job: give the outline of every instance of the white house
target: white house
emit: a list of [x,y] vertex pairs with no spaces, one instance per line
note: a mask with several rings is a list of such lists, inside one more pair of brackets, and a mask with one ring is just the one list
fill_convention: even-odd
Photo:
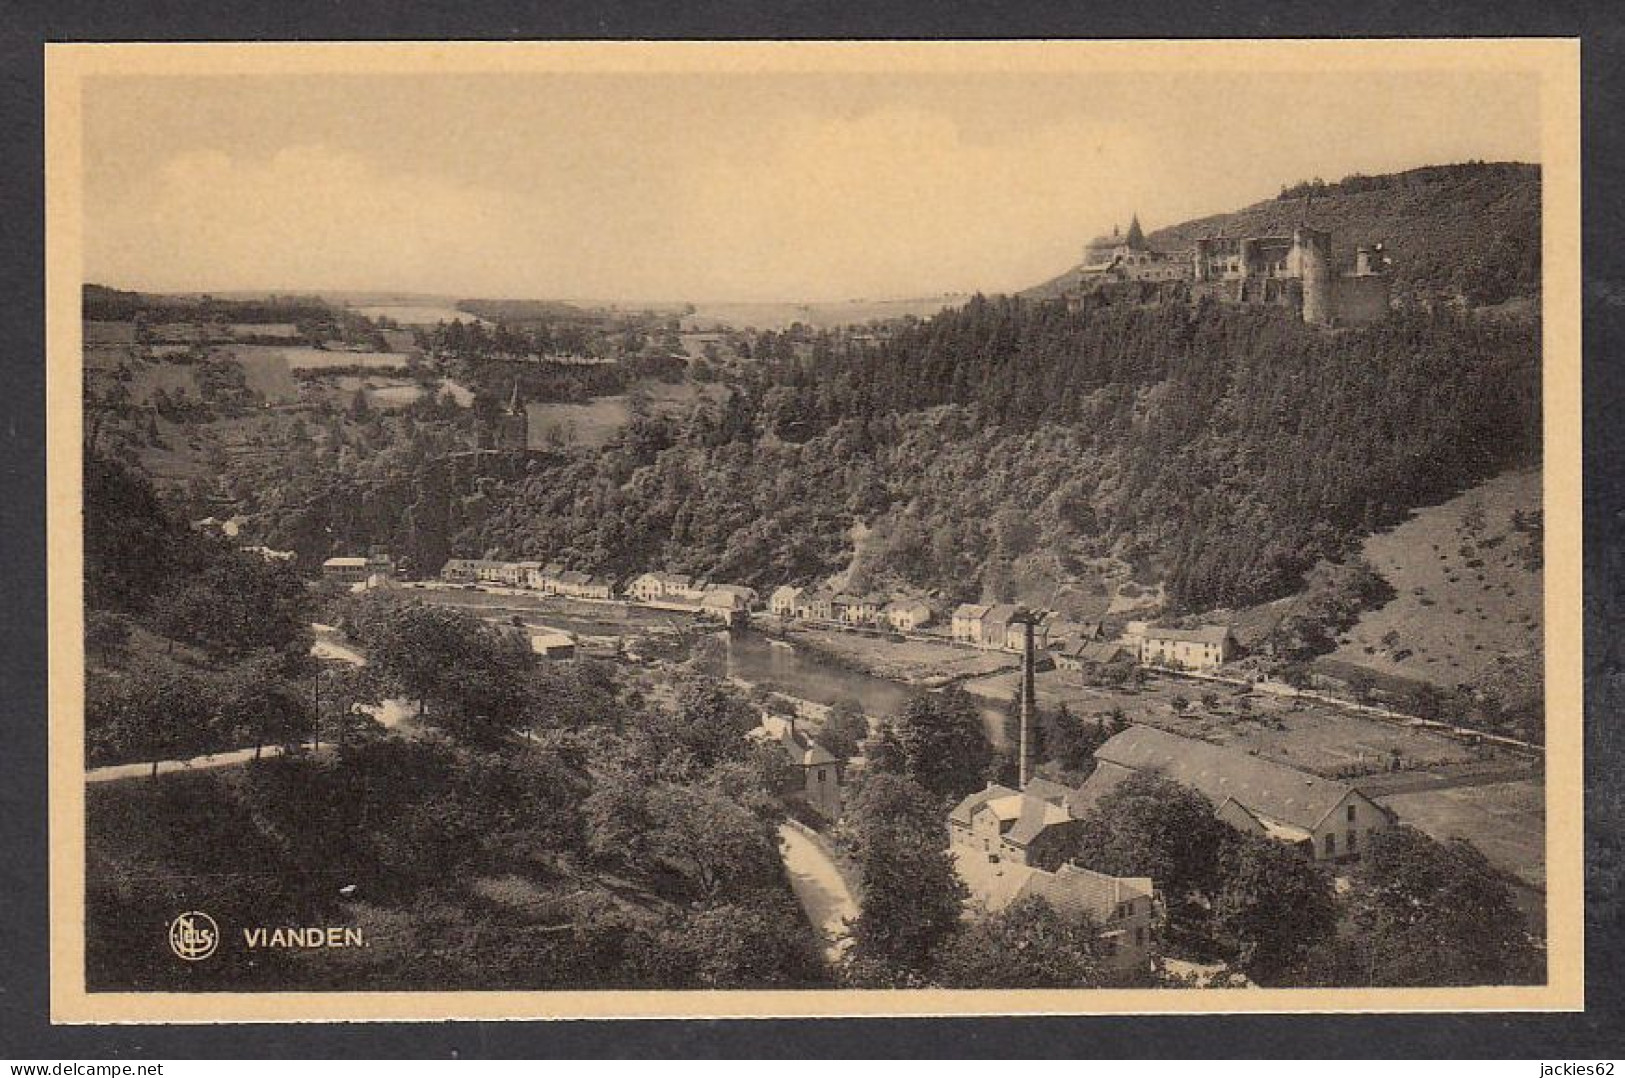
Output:
[[1228,627],[1221,625],[1208,625],[1192,630],[1146,627],[1137,632],[1139,662],[1144,664],[1159,665],[1188,670],[1205,670],[1215,668],[1228,661],[1235,652],[1236,642]]
[[930,606],[921,600],[896,600],[887,604],[884,610],[885,619],[892,628],[900,632],[911,632],[930,624],[933,617],[933,612]]
[[770,596],[769,609],[772,614],[785,617],[795,616],[796,610],[806,589],[786,585],[775,589]]

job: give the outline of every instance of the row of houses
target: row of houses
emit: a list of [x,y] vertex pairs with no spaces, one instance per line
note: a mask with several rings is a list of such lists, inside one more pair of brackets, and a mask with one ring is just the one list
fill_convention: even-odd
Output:
[[533,590],[543,594],[585,599],[608,600],[619,597],[642,603],[675,605],[710,614],[732,623],[758,605],[758,595],[753,589],[738,585],[714,583],[679,574],[643,573],[633,578],[621,589],[611,577],[567,569],[560,563],[453,558],[447,561],[440,575],[450,583],[485,584]]
[[590,599],[609,599],[615,597],[615,582],[612,578],[564,568],[561,564],[536,561],[509,562],[485,559],[451,559],[443,566],[441,577],[448,581],[462,583],[486,583],[509,587],[533,589],[544,594]]
[[634,601],[652,604],[669,604],[693,608],[731,622],[740,619],[759,605],[759,595],[754,589],[740,585],[712,582],[682,574],[659,572],[645,572],[631,579],[624,590],[625,597]]
[[950,625],[950,635],[953,640],[988,650],[1022,651],[1026,624],[1032,621],[1035,647],[1042,650],[1047,648],[1050,629],[1055,617],[1047,612],[1035,612],[1022,605],[1000,603],[996,604],[962,604],[954,610]]
[[778,616],[837,622],[858,626],[884,626],[899,632],[912,632],[928,627],[934,622],[935,612],[930,604],[920,599],[908,598],[889,599],[875,594],[859,595],[835,592],[831,590],[789,586],[784,586],[774,590],[769,599],[769,612]]
[[397,575],[394,560],[388,552],[375,547],[367,556],[337,556],[326,559],[321,566],[324,581],[345,586],[382,587],[394,584]]
[[[1227,625],[1209,625],[1191,629],[1166,628],[1131,620],[1117,641],[1105,640],[1103,625],[1071,626],[1053,613],[1011,603],[965,603],[954,608],[947,627],[950,640],[983,649],[1016,652],[1022,650],[1026,624],[1031,621],[1036,649],[1050,653],[1059,668],[1074,669],[1123,661],[1197,671],[1216,668],[1236,656],[1237,644]],[[453,559],[447,562],[441,575],[449,581],[526,588],[549,594],[596,599],[624,598],[638,603],[686,607],[737,622],[759,606],[759,594],[749,587],[715,582],[685,574],[652,571],[635,575],[618,590],[614,579],[568,570],[556,562]],[[912,633],[936,626],[938,613],[929,601],[786,585],[772,591],[766,609],[777,616]]]
[[1054,649],[1054,659],[1059,669],[1075,671],[1120,662],[1131,662],[1180,670],[1201,671],[1215,669],[1235,657],[1239,649],[1236,639],[1227,625],[1206,625],[1191,629],[1156,627],[1142,621],[1130,621],[1117,639],[1108,641],[1098,630],[1093,634],[1079,634]]

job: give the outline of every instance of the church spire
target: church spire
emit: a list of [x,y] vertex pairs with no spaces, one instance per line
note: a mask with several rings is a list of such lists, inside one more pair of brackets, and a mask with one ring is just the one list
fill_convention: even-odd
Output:
[[512,415],[518,414],[520,410],[519,383],[519,379],[515,377],[507,409],[507,414]]
[[1146,250],[1146,242],[1144,234],[1136,213],[1132,217],[1125,243],[1128,248],[1135,250]]

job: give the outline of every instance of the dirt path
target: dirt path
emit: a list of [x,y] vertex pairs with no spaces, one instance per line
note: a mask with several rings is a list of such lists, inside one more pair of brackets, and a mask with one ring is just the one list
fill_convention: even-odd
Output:
[[[204,770],[242,764],[254,759],[257,751],[252,747],[186,758],[159,761],[158,774],[186,770]],[[366,660],[360,653],[335,638],[336,629],[313,622],[317,637],[310,651],[314,657],[364,665]],[[415,716],[415,704],[402,698],[388,698],[375,705],[362,707],[384,726],[392,731]],[[152,772],[152,761],[86,769],[85,782],[92,783],[150,776]],[[258,751],[261,758],[271,758],[284,754],[285,748],[279,745],[265,745]],[[332,746],[324,742],[318,751],[328,752]]]
[[839,961],[851,942],[846,922],[857,918],[859,911],[858,903],[819,838],[803,826],[792,821],[779,827],[780,853],[793,890],[813,925],[824,937],[826,958],[832,963]]

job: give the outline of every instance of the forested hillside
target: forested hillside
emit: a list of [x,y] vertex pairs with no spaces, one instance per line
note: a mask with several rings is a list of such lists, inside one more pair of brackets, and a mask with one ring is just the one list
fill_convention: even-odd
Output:
[[[1512,163],[1475,163],[1422,168],[1392,175],[1348,177],[1338,183],[1306,182],[1284,189],[1279,197],[1235,212],[1197,219],[1150,232],[1147,238],[1153,249],[1172,253],[1189,249],[1196,238],[1210,236],[1288,235],[1302,221],[1333,233],[1333,265],[1348,268],[1358,245],[1382,243],[1391,259],[1395,299],[1403,304],[1447,297],[1482,306],[1538,294],[1540,286],[1540,172],[1538,166]],[[1027,292],[1033,298],[1057,296],[1076,284],[1076,269]]]
[[686,422],[642,420],[604,454],[569,454],[510,485],[486,488],[479,515],[452,544],[467,553],[569,557],[595,570],[622,573],[657,564],[762,585],[814,579],[845,567],[853,522],[871,528],[862,563],[874,583],[905,584],[951,598],[1008,596],[1024,564],[1044,562],[1061,578],[1093,559],[1114,557],[1165,583],[1175,604],[1188,609],[1248,603],[1288,593],[1317,560],[1345,555],[1355,537],[1538,453],[1539,379],[1535,327],[1419,313],[1358,331],[1327,335],[1270,312],[1213,306],[1067,312],[1062,305],[982,298],[900,334],[882,347],[775,365],[719,407],[698,409]]

